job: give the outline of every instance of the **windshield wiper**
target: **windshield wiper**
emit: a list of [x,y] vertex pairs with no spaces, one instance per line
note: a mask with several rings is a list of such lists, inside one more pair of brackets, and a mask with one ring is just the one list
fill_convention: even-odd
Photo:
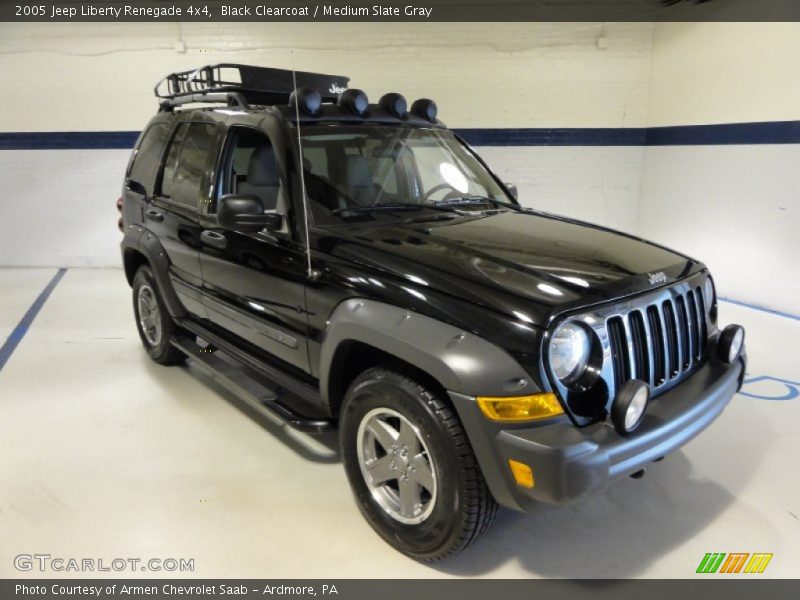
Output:
[[424,207],[420,204],[400,203],[374,203],[374,204],[355,206],[337,208],[330,213],[333,215],[337,215],[350,212],[356,213],[361,212],[369,212],[379,210],[384,210],[388,211],[393,210],[420,210]]
[[378,210],[389,211],[397,210],[414,211],[426,209],[464,214],[457,207],[444,204],[430,203],[432,204],[406,203],[377,203],[366,205],[338,208],[332,211],[331,215],[339,215],[345,213],[350,213],[369,212]]
[[519,206],[512,203],[499,200],[494,198],[476,195],[471,195],[451,199],[435,201],[431,206],[438,207],[457,207],[483,205],[492,205],[496,207],[503,207],[515,210],[522,210]]

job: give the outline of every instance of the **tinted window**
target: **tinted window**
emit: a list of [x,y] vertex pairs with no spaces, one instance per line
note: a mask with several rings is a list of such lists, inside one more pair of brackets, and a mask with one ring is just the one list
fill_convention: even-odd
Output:
[[136,150],[134,151],[128,173],[131,187],[141,187],[148,196],[153,195],[153,188],[163,150],[169,134],[170,128],[170,123],[159,123],[148,128]]
[[[280,191],[279,174],[277,164],[270,140],[261,132],[243,128],[232,128],[231,133],[231,140],[228,146],[228,153],[223,165],[219,180],[219,194],[253,194],[260,198],[265,210],[276,210]],[[209,212],[215,212],[216,207],[212,207]]]
[[218,131],[216,125],[201,123],[181,124],[171,145],[165,164],[162,186],[162,194],[177,203],[196,209],[201,201],[208,199],[208,175],[213,157],[216,153],[216,142]]
[[161,187],[161,195],[167,197],[171,197],[173,188],[173,185],[181,148],[188,126],[187,124],[181,124],[178,128],[173,138],[165,161]]

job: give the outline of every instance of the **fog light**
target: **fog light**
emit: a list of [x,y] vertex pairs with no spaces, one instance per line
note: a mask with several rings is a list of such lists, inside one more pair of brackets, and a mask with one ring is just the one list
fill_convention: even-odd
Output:
[[498,421],[520,421],[542,419],[563,414],[563,410],[554,393],[540,393],[527,396],[499,397],[477,397],[478,405],[485,416],[491,420]]
[[509,458],[508,463],[516,483],[522,487],[529,488],[534,488],[534,480],[531,467],[521,462]]
[[624,435],[634,431],[642,422],[650,396],[650,392],[647,384],[640,380],[630,380],[622,386],[618,392],[611,411],[611,420],[617,432]]
[[743,326],[732,324],[726,327],[720,335],[717,345],[718,355],[721,360],[728,363],[732,363],[739,358],[743,347],[745,332]]

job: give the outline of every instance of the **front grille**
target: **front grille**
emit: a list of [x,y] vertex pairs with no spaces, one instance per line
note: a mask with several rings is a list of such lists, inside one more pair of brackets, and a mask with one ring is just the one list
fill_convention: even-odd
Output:
[[681,378],[705,357],[708,326],[701,286],[686,291],[668,295],[651,303],[633,307],[624,314],[617,314],[607,318],[606,324],[612,369],[616,390],[630,379],[639,379],[649,384],[653,390]]

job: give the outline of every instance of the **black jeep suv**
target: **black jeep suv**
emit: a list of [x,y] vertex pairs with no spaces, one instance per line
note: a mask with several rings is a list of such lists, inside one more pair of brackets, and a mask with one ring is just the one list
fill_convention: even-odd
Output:
[[433,561],[459,552],[489,527],[499,505],[527,511],[538,502],[566,503],[600,492],[615,477],[640,474],[647,464],[675,450],[711,424],[739,388],[745,371],[744,332],[738,324],[719,330],[714,284],[702,262],[629,235],[519,206],[513,187],[502,183],[464,142],[437,120],[435,102],[423,99],[408,107],[403,96],[390,92],[371,105],[362,91],[347,88],[348,78],[237,65],[218,65],[170,75],[155,88],[161,108],[140,136],[126,172],[121,210],[122,254],[141,340],[153,361],[170,366],[191,357],[217,372],[251,404],[308,433],[339,429],[341,456],[358,505],[374,529],[393,547],[419,560]]

